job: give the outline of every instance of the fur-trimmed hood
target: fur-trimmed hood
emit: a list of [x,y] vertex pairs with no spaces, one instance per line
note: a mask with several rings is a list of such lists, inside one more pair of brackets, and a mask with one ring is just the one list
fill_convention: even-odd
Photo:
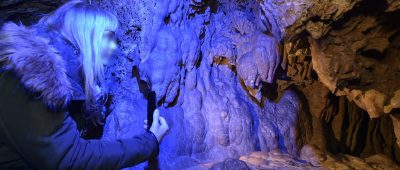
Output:
[[48,39],[38,36],[35,29],[28,28],[22,25],[17,25],[13,23],[7,23],[2,28],[0,32],[0,67],[2,71],[14,72],[17,76],[28,91],[36,94],[40,94],[40,98],[50,109],[60,109],[67,106],[71,98],[73,91],[66,72],[66,64],[55,48],[50,45]]

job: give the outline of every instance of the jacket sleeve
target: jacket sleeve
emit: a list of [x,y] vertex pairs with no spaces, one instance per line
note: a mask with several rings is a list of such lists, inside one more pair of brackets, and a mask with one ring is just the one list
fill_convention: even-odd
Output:
[[40,101],[32,99],[18,81],[8,75],[0,75],[0,101],[1,105],[0,110],[0,136],[6,136],[0,141],[21,156],[29,165],[37,169],[118,169],[131,166],[145,161],[150,157],[158,154],[158,142],[155,136],[150,132],[127,139],[121,139],[112,141],[92,140],[85,140],[80,138],[75,122],[71,118],[67,113],[55,113],[47,109]]

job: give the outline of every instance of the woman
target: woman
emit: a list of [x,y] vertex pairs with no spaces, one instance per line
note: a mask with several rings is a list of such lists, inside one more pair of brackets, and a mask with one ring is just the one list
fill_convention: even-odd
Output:
[[38,24],[30,28],[10,23],[5,24],[0,32],[0,165],[0,169],[117,169],[132,166],[158,154],[158,146],[169,127],[164,118],[160,117],[157,110],[154,114],[154,122],[151,126],[150,131],[132,138],[112,141],[90,140],[82,139],[75,123],[69,113],[75,101],[84,101],[81,109],[86,118],[100,122],[104,119],[104,104],[106,99],[103,72],[103,66],[110,57],[116,46],[113,36],[117,26],[117,18],[110,13],[78,0],[67,3],[51,14],[41,19]]

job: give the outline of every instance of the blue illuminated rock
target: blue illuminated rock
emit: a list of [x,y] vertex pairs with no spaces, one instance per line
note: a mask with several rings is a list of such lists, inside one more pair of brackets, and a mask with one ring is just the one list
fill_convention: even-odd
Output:
[[[129,69],[134,65],[138,65],[141,73],[146,80],[152,84],[152,88],[157,92],[157,99],[163,103],[161,111],[170,124],[171,129],[161,145],[160,160],[162,167],[176,169],[194,168],[201,164],[214,163],[220,162],[230,158],[238,158],[258,150],[269,151],[275,149],[284,149],[293,154],[297,154],[299,149],[296,142],[296,124],[298,109],[298,102],[295,93],[290,92],[282,97],[278,103],[259,98],[258,102],[253,101],[254,96],[249,91],[241,82],[261,95],[262,82],[272,83],[274,74],[280,62],[278,48],[278,39],[259,31],[257,17],[258,13],[250,9],[259,9],[258,4],[254,2],[246,4],[248,9],[242,9],[236,5],[222,1],[216,14],[211,8],[211,2],[179,1],[172,0],[150,1],[127,1],[123,4],[119,1],[100,1],[101,6],[115,10],[121,22],[121,54],[112,70],[114,77],[119,77],[120,83],[111,89],[115,95],[114,110],[108,118],[103,139],[126,137],[142,132],[141,125],[146,113],[145,106],[137,106],[141,103],[146,103],[138,89],[136,80],[129,75]],[[265,103],[263,108],[259,107],[259,103]],[[142,168],[142,164],[135,168]],[[254,72],[249,71],[254,68]]]
[[[146,116],[146,100],[140,92],[137,80],[132,75],[132,66],[138,66],[142,78],[152,85],[152,89],[156,91],[161,113],[167,120],[171,128],[161,145],[159,160],[162,169],[290,169],[399,169],[394,160],[400,161],[400,153],[395,136],[399,136],[400,119],[396,111],[399,106],[399,62],[398,58],[400,37],[397,21],[400,5],[399,0],[374,1],[353,0],[349,1],[274,0],[92,0],[93,4],[107,9],[116,14],[120,23],[117,35],[120,47],[113,65],[106,69],[112,102],[102,139],[107,140],[130,137],[144,132],[142,124]],[[9,20],[32,24],[43,14],[54,9],[65,0],[49,1],[4,0],[0,2],[0,23]],[[127,169],[143,169],[144,163]]]

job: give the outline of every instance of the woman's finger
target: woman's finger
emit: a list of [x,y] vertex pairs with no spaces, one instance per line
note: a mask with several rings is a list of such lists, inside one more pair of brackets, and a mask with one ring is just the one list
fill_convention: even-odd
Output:
[[159,123],[159,116],[160,114],[158,109],[156,109],[153,114],[153,121],[151,126],[153,127],[154,126],[156,128],[158,128],[159,124],[158,121]]

